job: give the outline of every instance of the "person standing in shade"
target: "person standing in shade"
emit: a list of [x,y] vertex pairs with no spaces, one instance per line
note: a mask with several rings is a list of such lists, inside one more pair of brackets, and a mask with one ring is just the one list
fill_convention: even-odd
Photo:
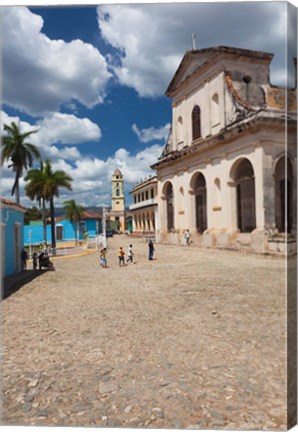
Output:
[[22,271],[26,270],[27,265],[27,261],[28,257],[26,250],[23,248],[21,252],[21,257],[22,267]]
[[33,270],[37,270],[37,262],[38,256],[36,252],[34,252],[33,255],[32,259],[33,263]]
[[149,260],[153,260],[153,255],[155,250],[154,245],[152,241],[153,240],[149,240],[148,246],[149,252],[148,260],[149,258]]

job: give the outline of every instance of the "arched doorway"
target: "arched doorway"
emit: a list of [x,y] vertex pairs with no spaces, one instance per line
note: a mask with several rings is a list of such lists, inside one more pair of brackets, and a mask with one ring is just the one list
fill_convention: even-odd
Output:
[[253,166],[248,159],[244,159],[238,166],[236,170],[235,177],[236,186],[237,194],[237,219],[238,229],[242,232],[249,232],[253,231],[256,227],[255,195],[255,183]]
[[286,232],[290,233],[292,229],[293,213],[293,174],[292,165],[288,157],[281,157],[277,163],[275,169],[275,204],[276,226],[279,232]]
[[201,235],[207,228],[207,193],[205,177],[202,173],[198,173],[193,176],[190,184],[192,193],[194,196],[194,210],[195,220],[194,222],[197,230]]
[[167,223],[167,229],[168,231],[172,229],[174,229],[174,193],[172,184],[169,182],[166,187],[165,190],[166,207]]

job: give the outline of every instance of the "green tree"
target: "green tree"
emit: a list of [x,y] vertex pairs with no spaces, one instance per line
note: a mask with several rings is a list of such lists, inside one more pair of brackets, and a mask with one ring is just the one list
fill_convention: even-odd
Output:
[[67,188],[68,190],[72,190],[71,182],[73,181],[72,177],[67,174],[62,170],[53,170],[52,164],[50,160],[46,160],[44,164],[45,186],[45,191],[44,196],[46,201],[50,203],[51,231],[52,237],[52,248],[55,249],[56,247],[55,219],[54,197],[59,197],[60,188]]
[[1,155],[1,165],[3,165],[4,161],[11,161],[12,163],[7,167],[11,167],[15,173],[15,180],[12,188],[11,195],[16,195],[16,202],[20,204],[19,180],[23,174],[23,170],[32,167],[34,158],[39,159],[41,158],[38,148],[34,145],[25,141],[31,135],[37,132],[37,130],[33,130],[22,134],[19,127],[13,121],[10,125],[4,124],[4,132],[6,132],[1,141],[1,146],[2,150]]
[[32,221],[42,220],[42,214],[40,210],[35,206],[34,207],[28,208],[25,214],[24,215],[24,224],[27,225]]
[[40,168],[38,169],[29,170],[25,178],[25,181],[28,182],[25,188],[26,195],[32,200],[36,199],[38,203],[40,208],[42,208],[43,233],[43,240],[47,243],[46,217],[46,178],[45,173],[44,164],[41,160],[40,164]]
[[77,244],[77,226],[78,222],[82,219],[84,212],[84,207],[76,204],[75,200],[67,200],[69,201],[64,201],[64,209],[66,213],[66,219],[70,220],[70,222],[74,224],[75,236],[75,244]]

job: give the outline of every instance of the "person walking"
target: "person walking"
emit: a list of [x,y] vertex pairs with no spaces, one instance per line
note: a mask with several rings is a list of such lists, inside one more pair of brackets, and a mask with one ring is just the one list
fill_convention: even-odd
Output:
[[23,248],[21,252],[21,257],[22,267],[22,271],[26,270],[27,265],[27,261],[28,257],[26,250]]
[[124,252],[122,247],[120,247],[118,251],[118,257],[119,263],[119,267],[127,265],[125,263],[125,257],[124,259],[125,253],[126,252]]
[[108,249],[104,248],[100,251],[100,264],[102,268],[107,268],[107,257],[106,259],[107,250]]
[[36,272],[37,268],[37,262],[38,256],[36,252],[34,252],[32,258],[33,266],[33,270],[35,270]]
[[184,236],[185,240],[187,246],[190,246],[190,233],[188,228],[185,232]]
[[149,252],[148,258],[149,260],[153,260],[154,251],[155,251],[154,245],[152,240],[149,240],[148,246]]
[[129,245],[128,251],[128,255],[127,262],[129,262],[133,263],[133,258],[134,254],[132,250],[132,245]]

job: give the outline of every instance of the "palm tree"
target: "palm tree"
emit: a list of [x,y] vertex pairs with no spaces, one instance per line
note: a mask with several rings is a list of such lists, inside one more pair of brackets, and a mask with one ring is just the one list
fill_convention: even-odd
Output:
[[46,200],[45,196],[46,192],[45,188],[46,182],[44,167],[42,160],[40,163],[40,168],[38,169],[29,170],[24,180],[29,183],[25,186],[26,195],[32,200],[36,199],[40,207],[42,207],[43,234],[43,240],[47,243],[46,218],[46,205],[45,207]]
[[56,245],[55,220],[54,197],[59,197],[59,190],[61,187],[66,188],[69,190],[72,190],[71,183],[72,177],[67,174],[62,170],[58,170],[54,171],[50,160],[46,160],[44,165],[45,185],[45,191],[44,196],[46,201],[49,201],[50,205],[51,228],[52,240],[52,247],[55,251]]
[[4,130],[7,134],[3,138],[1,142],[2,151],[1,164],[2,166],[5,160],[13,162],[8,167],[12,167],[15,174],[15,180],[12,188],[11,195],[16,195],[16,201],[18,205],[20,203],[19,180],[23,174],[23,170],[32,167],[34,157],[40,160],[41,156],[37,146],[24,141],[31,135],[37,132],[37,130],[33,130],[25,133],[21,133],[19,125],[18,127],[13,121],[10,125],[4,124]]
[[70,220],[70,222],[74,224],[75,234],[75,244],[77,244],[77,223],[82,219],[84,212],[84,207],[76,204],[75,200],[67,200],[69,201],[64,201],[64,209],[66,213],[66,219]]

